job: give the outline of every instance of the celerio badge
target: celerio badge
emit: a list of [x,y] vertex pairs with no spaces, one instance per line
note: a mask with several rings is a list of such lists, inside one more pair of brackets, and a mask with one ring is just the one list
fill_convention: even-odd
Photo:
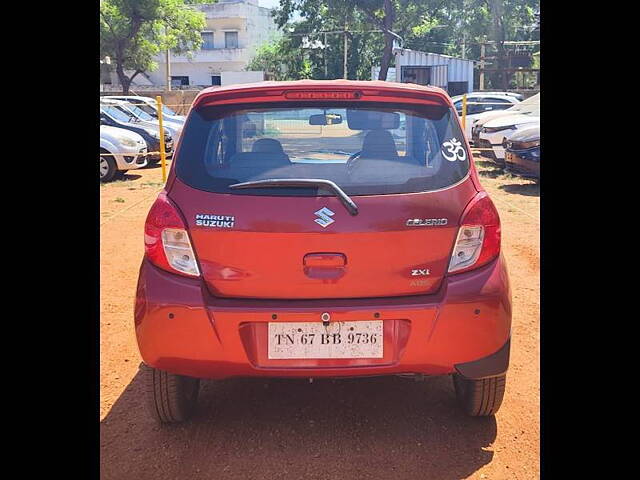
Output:
[[426,218],[420,219],[408,219],[406,222],[406,226],[422,227],[431,226],[442,226],[447,225],[448,221],[446,218]]
[[336,214],[326,207],[322,208],[314,213],[320,218],[315,219],[314,221],[324,228],[325,228],[336,221],[330,217]]

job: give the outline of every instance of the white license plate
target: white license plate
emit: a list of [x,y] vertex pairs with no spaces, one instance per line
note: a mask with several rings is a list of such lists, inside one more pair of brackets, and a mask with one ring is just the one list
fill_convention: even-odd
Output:
[[383,358],[383,321],[377,321],[339,322],[332,322],[327,328],[320,322],[288,322],[276,323],[270,322],[268,326],[269,337],[268,346],[268,359],[314,359],[337,358]]

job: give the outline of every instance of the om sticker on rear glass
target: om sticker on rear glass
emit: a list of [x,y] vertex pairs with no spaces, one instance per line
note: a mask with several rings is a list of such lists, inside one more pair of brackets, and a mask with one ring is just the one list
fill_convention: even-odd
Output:
[[443,157],[447,160],[453,162],[457,160],[462,161],[466,161],[466,152],[461,142],[454,137],[447,141],[442,144],[441,152]]

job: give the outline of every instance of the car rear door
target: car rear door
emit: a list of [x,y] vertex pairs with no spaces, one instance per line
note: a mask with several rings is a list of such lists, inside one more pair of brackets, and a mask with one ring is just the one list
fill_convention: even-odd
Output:
[[[438,290],[447,271],[461,213],[477,191],[468,172],[444,187],[431,191],[395,194],[352,195],[352,199],[358,206],[358,215],[351,215],[336,195],[292,196],[274,191],[267,195],[211,192],[199,184],[198,176],[180,174],[180,162],[189,162],[192,152],[186,149],[194,132],[189,117],[177,155],[177,174],[168,195],[182,212],[204,280],[211,293],[216,296],[270,299],[297,299],[387,297],[433,293]],[[457,135],[466,151],[457,122]],[[450,112],[458,123],[454,109]],[[198,139],[206,134],[200,130]]]

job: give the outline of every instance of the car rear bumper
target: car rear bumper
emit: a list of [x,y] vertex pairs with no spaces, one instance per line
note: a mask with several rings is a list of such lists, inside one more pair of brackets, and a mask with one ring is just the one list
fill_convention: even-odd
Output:
[[[476,271],[445,278],[438,294],[403,297],[358,299],[288,300],[225,299],[212,297],[200,280],[177,276],[157,268],[145,259],[141,265],[135,309],[135,331],[142,360],[150,366],[177,374],[216,379],[239,376],[286,377],[338,377],[407,374],[440,375],[457,372],[470,378],[484,378],[501,374],[507,369],[511,321],[511,298],[505,260],[501,257]],[[266,358],[267,327],[269,322],[320,322],[321,312],[330,312],[333,322],[382,319],[384,327],[384,356],[380,359],[331,359],[277,360]]]

